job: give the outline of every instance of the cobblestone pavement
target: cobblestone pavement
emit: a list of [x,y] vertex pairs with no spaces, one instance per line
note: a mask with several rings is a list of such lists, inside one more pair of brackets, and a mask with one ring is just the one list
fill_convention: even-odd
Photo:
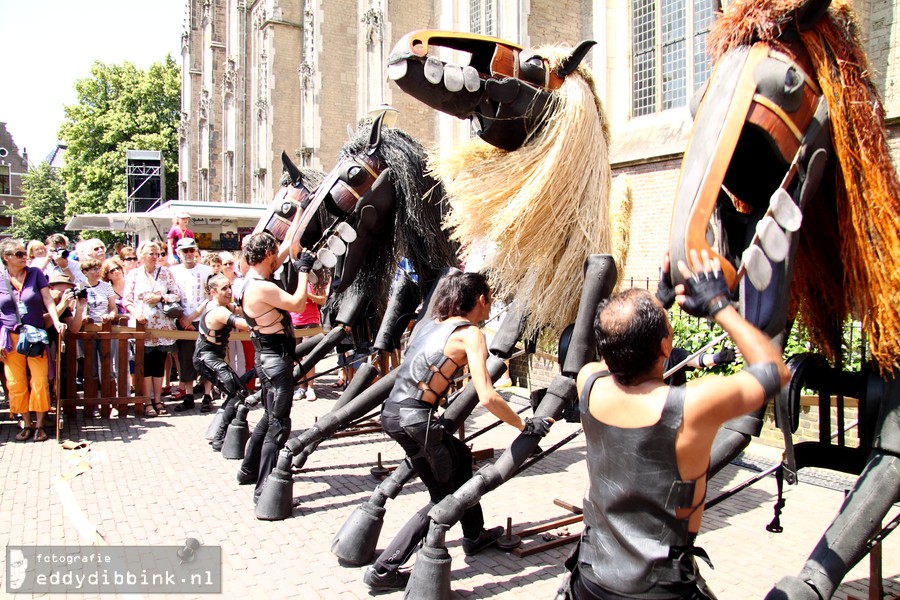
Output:
[[[370,594],[361,581],[364,567],[342,568],[330,551],[331,539],[354,508],[367,498],[378,482],[369,472],[381,452],[385,466],[397,465],[403,451],[381,432],[324,441],[294,481],[293,496],[300,502],[291,519],[267,523],[254,518],[251,486],[239,486],[235,479],[239,461],[229,461],[212,452],[203,436],[211,416],[195,410],[156,418],[76,418],[64,424],[62,439],[91,441],[87,449],[65,450],[55,443],[15,443],[16,426],[5,411],[0,426],[0,475],[4,483],[0,499],[0,538],[8,545],[106,544],[111,545],[181,545],[187,537],[197,537],[203,544],[223,547],[223,596],[230,598],[367,598]],[[715,571],[703,566],[703,573],[720,599],[761,598],[781,576],[796,573],[842,502],[842,491],[805,483],[786,488],[781,534],[769,534],[764,527],[773,517],[776,483],[769,477],[707,512],[699,541],[713,559]],[[488,526],[512,520],[516,531],[571,515],[553,502],[555,498],[579,506],[586,484],[583,437],[579,437],[484,498],[483,505]],[[448,548],[453,558],[452,583],[455,598],[553,598],[570,545],[520,558],[493,548],[469,559],[462,552],[458,526],[448,533]],[[428,501],[422,485],[415,482],[389,503],[379,547],[383,547],[408,516]],[[295,401],[292,414],[295,433],[332,408],[338,390],[330,376],[320,380],[318,402]],[[900,535],[892,535],[884,543],[883,574],[889,597],[900,597]],[[870,565],[865,558],[848,576],[835,598],[866,597]],[[710,485],[710,498],[754,474],[751,461],[727,467]],[[475,450],[495,448],[497,457],[516,435],[509,426],[500,426],[474,441]],[[541,446],[546,448],[578,429],[578,424],[557,423]],[[494,420],[479,407],[466,425],[470,433]],[[251,428],[263,411],[250,412]],[[568,525],[568,533],[579,533],[581,524]],[[402,598],[400,591],[381,597]]]

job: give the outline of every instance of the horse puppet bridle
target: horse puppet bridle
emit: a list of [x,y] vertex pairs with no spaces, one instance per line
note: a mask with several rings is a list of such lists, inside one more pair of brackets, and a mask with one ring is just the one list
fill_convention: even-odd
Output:
[[[290,256],[295,259],[303,249],[317,255],[317,267],[334,267],[338,257],[347,252],[349,244],[357,240],[357,233],[353,225],[358,225],[366,208],[362,202],[383,175],[387,176],[387,166],[377,153],[383,115],[374,122],[368,146],[361,153],[341,159],[320,184],[311,193],[304,184],[301,172],[283,155],[283,162],[292,182],[280,190],[273,202],[274,209],[268,219],[261,220],[254,231],[267,231],[280,241],[284,240],[295,217],[300,219],[299,227],[291,242]],[[309,233],[311,224],[322,205],[334,219],[311,239]]]

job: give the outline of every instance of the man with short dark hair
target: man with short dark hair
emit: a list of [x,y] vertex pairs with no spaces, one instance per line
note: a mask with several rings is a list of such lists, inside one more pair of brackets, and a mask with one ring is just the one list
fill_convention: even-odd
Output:
[[306,303],[308,274],[315,260],[313,255],[303,252],[297,261],[298,279],[296,291],[290,294],[270,280],[275,271],[282,265],[289,251],[294,232],[300,220],[296,219],[284,237],[286,241],[279,247],[277,240],[267,232],[253,233],[245,239],[244,253],[249,267],[239,302],[246,322],[251,326],[251,337],[255,351],[255,365],[261,386],[265,412],[250,437],[238,478],[239,483],[257,482],[253,498],[257,501],[269,474],[275,466],[277,455],[286,442],[291,429],[290,413],[293,391],[293,369],[296,341],[289,312],[303,312]]
[[704,249],[702,256],[691,250],[691,269],[681,262],[678,266],[687,283],[676,288],[678,302],[689,315],[713,319],[729,334],[749,366],[732,376],[709,375],[693,380],[685,386],[667,386],[663,381],[663,366],[672,349],[673,333],[663,306],[647,291],[634,289],[619,293],[600,305],[595,327],[602,362],[585,365],[578,376],[582,422],[587,442],[587,460],[590,484],[584,500],[584,531],[575,563],[566,563],[573,572],[568,593],[576,599],[615,599],[636,597],[705,599],[713,597],[698,572],[693,556],[707,556],[693,545],[701,523],[712,444],[718,430],[725,421],[757,409],[780,390],[790,376],[779,351],[759,329],[743,319],[730,302],[730,294],[717,258],[712,261]]

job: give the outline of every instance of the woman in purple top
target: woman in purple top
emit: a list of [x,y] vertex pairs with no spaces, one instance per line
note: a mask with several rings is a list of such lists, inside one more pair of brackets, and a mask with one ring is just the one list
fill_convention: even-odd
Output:
[[[50,407],[49,375],[49,360],[47,351],[36,357],[26,357],[15,351],[20,332],[18,321],[44,330],[44,312],[48,313],[55,328],[62,335],[65,327],[59,320],[48,286],[47,278],[39,269],[26,266],[27,256],[24,244],[19,240],[7,239],[0,242],[0,257],[6,269],[0,284],[0,357],[3,362],[8,388],[11,414],[23,414],[23,428],[15,438],[19,441],[24,441],[34,436],[35,441],[43,441],[48,438],[43,429],[44,416]],[[31,417],[32,410],[36,415],[36,430]]]

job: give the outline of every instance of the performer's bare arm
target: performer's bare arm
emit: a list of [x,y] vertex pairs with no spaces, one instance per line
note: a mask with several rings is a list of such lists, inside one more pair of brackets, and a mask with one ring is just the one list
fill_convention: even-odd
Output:
[[481,405],[499,419],[521,431],[525,428],[525,422],[495,390],[486,367],[488,352],[484,336],[476,326],[470,326],[459,332],[465,348],[472,383],[476,389]]
[[255,302],[262,302],[272,307],[294,312],[302,313],[305,309],[307,297],[307,274],[300,272],[296,292],[289,294],[275,284],[269,281],[264,281],[245,292],[245,305],[249,302],[255,306]]
[[[219,306],[207,312],[206,321],[208,326],[212,329],[220,329],[226,326],[229,319],[233,314],[227,307]],[[234,318],[234,328],[239,331],[248,331],[250,328],[248,323],[241,317]]]

